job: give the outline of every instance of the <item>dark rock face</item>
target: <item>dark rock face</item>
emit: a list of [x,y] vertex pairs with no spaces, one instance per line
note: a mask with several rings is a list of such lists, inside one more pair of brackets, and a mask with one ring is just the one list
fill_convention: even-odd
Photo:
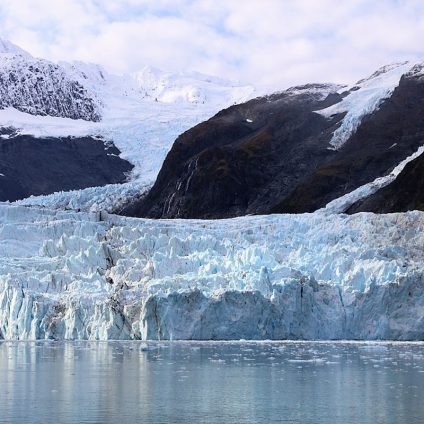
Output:
[[103,140],[88,137],[78,138],[47,138],[43,139],[25,135],[14,135],[12,129],[1,129],[2,134],[9,134],[11,138],[0,138],[0,201],[15,201],[33,195],[49,194],[57,191],[78,189],[115,183],[120,183],[126,181],[126,174],[134,167],[128,162],[118,157],[120,151],[113,145],[105,145]]
[[378,110],[365,118],[356,132],[338,152],[334,158],[325,162],[295,188],[292,193],[273,208],[271,212],[311,212],[326,205],[330,201],[345,194],[366,183],[372,181],[377,177],[386,175],[399,163],[418,149],[424,142],[424,122],[422,118],[424,111],[424,82],[413,78],[402,77],[399,85],[395,90],[392,96],[382,104]]
[[353,204],[346,212],[348,213],[367,212],[383,213],[402,212],[413,210],[424,210],[424,157],[420,156],[407,164],[401,173],[392,183],[378,191],[374,194]]
[[330,94],[325,99],[313,95],[310,90],[300,90],[293,96],[290,91],[268,97],[255,99],[222,111],[212,118],[181,135],[174,144],[166,159],[155,184],[147,197],[128,206],[122,213],[130,215],[157,218],[220,218],[251,214],[312,212],[324,206],[330,201],[380,176],[387,174],[401,161],[418,149],[424,141],[424,83],[417,78],[404,76],[390,98],[383,102],[379,109],[364,119],[354,135],[338,150],[330,150],[329,141],[334,130],[340,125],[343,114],[327,118],[313,112],[327,107],[341,100],[342,96],[336,93]]
[[131,204],[123,213],[131,215],[160,218],[183,217],[220,218],[269,211],[278,199],[283,198],[291,192],[296,183],[314,170],[323,161],[334,156],[335,152],[327,149],[329,140],[340,116],[329,120],[312,111],[330,106],[340,100],[341,96],[335,93],[323,98],[306,91],[295,96],[288,92],[252,100],[244,104],[231,107],[220,112],[216,116],[181,135],[174,144],[165,161],[154,186],[144,202]]

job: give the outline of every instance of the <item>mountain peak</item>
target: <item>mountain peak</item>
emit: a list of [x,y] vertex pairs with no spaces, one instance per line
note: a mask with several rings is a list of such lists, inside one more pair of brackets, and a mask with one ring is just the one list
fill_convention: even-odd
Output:
[[386,79],[392,75],[395,75],[396,80],[399,76],[399,78],[410,69],[413,65],[413,63],[409,61],[405,61],[401,62],[396,62],[385,65],[379,68],[372,74],[368,77],[360,80],[356,83],[356,86],[359,86],[374,80],[378,78],[382,79]]
[[3,54],[11,54],[20,55],[26,57],[32,57],[32,55],[18,46],[6,39],[0,38],[0,53]]

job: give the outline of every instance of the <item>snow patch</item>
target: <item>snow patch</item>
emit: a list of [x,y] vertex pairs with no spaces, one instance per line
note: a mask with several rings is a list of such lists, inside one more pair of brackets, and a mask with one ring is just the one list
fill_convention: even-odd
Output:
[[285,93],[290,96],[308,95],[319,101],[325,100],[330,94],[338,92],[346,87],[345,85],[336,84],[330,83],[313,83],[299,86],[295,86],[288,89],[280,93]]

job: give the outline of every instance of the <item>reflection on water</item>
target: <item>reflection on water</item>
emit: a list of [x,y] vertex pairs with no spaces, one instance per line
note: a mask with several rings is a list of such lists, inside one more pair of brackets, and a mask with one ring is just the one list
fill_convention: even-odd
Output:
[[0,423],[7,423],[210,423],[338,423],[422,423],[424,414],[424,343],[337,343],[267,342],[209,343],[187,342],[154,343],[128,342],[4,342],[0,343]]

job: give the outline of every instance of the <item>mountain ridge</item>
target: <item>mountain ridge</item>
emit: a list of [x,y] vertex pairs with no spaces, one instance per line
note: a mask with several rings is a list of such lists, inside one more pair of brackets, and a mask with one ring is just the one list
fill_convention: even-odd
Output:
[[424,89],[421,64],[402,62],[382,67],[367,78],[361,80],[350,88],[318,84],[290,89],[280,93],[255,99],[222,111],[209,120],[181,135],[170,150],[155,184],[146,197],[129,204],[122,214],[154,218],[225,218],[249,214],[294,213],[312,212],[378,178],[388,174],[399,164],[423,145],[421,116],[424,111]]
[[[38,138],[86,137],[116,146],[122,158],[132,164],[133,170],[122,186],[122,194],[115,208],[106,197],[103,202],[99,196],[106,196],[107,190],[98,190],[96,203],[88,202],[96,210],[106,207],[110,211],[130,215],[160,218],[219,218],[253,214],[290,212],[298,213],[318,210],[379,178],[383,178],[421,147],[419,116],[421,108],[423,63],[401,62],[386,65],[350,86],[327,83],[307,84],[251,99],[257,93],[251,86],[241,86],[222,79],[193,72],[174,74],[147,67],[129,76],[111,74],[99,65],[81,62],[51,62],[35,58],[12,43],[0,39],[0,113],[0,127],[14,130],[1,136],[8,139],[23,135]],[[27,194],[48,194],[58,190],[80,188],[60,184],[42,192],[34,191]],[[54,200],[31,197],[31,202],[53,204]],[[116,193],[118,186],[112,185],[109,193]],[[65,204],[56,194],[57,204]],[[117,181],[116,176],[110,176],[109,181]],[[385,142],[379,135],[385,133]],[[79,197],[87,198],[88,192]]]

